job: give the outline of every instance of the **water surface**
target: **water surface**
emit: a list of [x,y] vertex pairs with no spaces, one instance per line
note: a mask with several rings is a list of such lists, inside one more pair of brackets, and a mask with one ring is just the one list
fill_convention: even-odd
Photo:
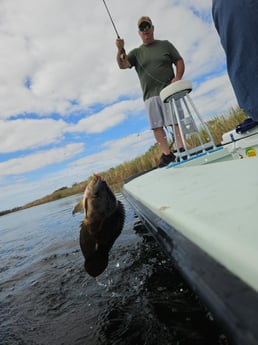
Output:
[[79,247],[79,227],[83,216],[79,214],[73,217],[71,211],[79,199],[78,195],[0,217],[0,344],[5,345],[127,345],[231,345],[209,313],[201,304],[198,299],[183,281],[169,260],[163,254],[159,246],[146,231],[122,196],[117,195],[126,207],[126,221],[122,233],[116,241],[110,253],[109,267],[96,279],[92,278],[85,273],[83,267],[84,260]]

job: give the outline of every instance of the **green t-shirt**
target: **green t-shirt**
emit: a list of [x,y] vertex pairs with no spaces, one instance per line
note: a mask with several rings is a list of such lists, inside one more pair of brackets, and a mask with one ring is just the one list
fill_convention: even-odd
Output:
[[172,65],[182,58],[177,50],[173,45],[173,44],[166,40],[154,40],[154,42],[148,45],[143,45],[130,51],[127,56],[128,60],[132,67],[135,67],[139,77],[143,93],[143,99],[145,100],[151,97],[159,95],[161,90],[170,83],[171,79],[175,76]]

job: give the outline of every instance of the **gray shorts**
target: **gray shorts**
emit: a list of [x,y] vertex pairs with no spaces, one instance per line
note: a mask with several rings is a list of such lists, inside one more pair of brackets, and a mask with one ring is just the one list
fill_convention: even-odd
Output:
[[[170,108],[170,107],[168,103],[163,103],[160,97],[161,96],[153,96],[145,101],[145,105],[148,119],[151,130],[152,129],[164,127],[173,125],[172,124]],[[181,100],[177,101],[177,108],[181,118],[182,109],[180,101]],[[173,114],[174,125],[178,123],[177,122],[175,114]]]

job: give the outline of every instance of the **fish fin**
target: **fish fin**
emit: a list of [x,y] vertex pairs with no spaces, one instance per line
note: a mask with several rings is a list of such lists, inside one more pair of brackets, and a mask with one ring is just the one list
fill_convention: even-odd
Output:
[[75,213],[82,212],[84,211],[83,203],[83,200],[81,200],[74,208],[72,212],[73,216]]

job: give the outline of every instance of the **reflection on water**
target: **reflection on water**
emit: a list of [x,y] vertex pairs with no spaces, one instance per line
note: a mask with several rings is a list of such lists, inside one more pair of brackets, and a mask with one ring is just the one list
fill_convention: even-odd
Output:
[[82,215],[72,216],[72,209],[80,197],[75,196],[1,217],[0,230],[1,279],[0,288],[0,345],[28,345],[32,344],[43,345],[116,345],[121,344],[170,345],[225,345],[229,343],[219,330],[209,313],[203,310],[198,301],[180,277],[169,260],[162,254],[158,245],[139,223],[135,232],[134,225],[139,221],[120,194],[119,199],[124,203],[126,210],[126,222],[122,233],[115,243],[110,253],[109,267],[96,280],[85,273],[83,267],[84,260],[79,248],[79,227]]

